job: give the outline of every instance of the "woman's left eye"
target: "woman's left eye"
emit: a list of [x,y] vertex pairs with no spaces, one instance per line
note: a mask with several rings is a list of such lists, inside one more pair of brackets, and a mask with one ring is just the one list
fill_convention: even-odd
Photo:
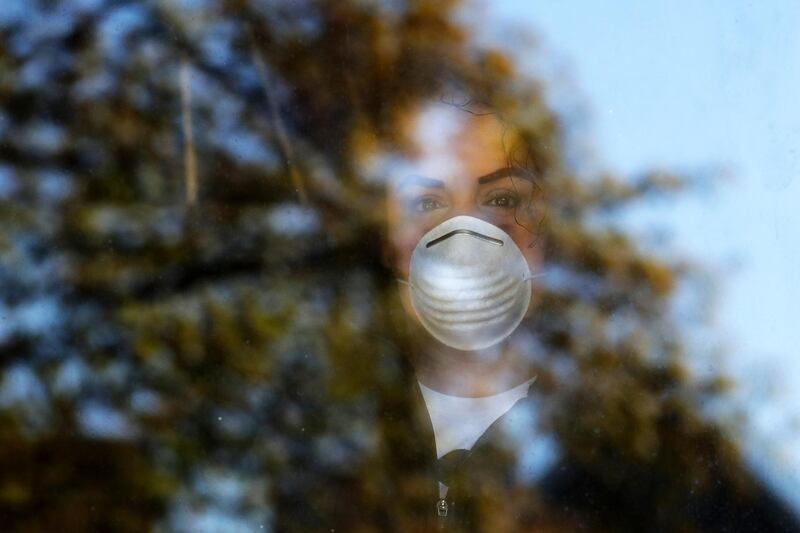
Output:
[[519,202],[517,197],[513,195],[509,194],[499,194],[492,197],[485,202],[484,201],[484,205],[493,207],[508,208],[513,208],[517,207]]

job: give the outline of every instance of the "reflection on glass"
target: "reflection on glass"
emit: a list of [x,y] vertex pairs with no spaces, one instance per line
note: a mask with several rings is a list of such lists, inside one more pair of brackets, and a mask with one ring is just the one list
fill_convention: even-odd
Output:
[[507,53],[482,45],[453,2],[130,2],[98,1],[11,2],[0,11],[0,419],[0,515],[8,531],[426,531],[438,528],[483,531],[736,531],[797,529],[794,515],[752,473],[725,432],[702,415],[702,406],[721,397],[722,378],[696,379],[686,370],[687,350],[666,310],[685,273],[639,249],[634,238],[598,221],[599,214],[678,187],[681,177],[654,174],[635,184],[613,177],[586,179],[571,170],[564,122],[545,103],[538,81],[525,76]]

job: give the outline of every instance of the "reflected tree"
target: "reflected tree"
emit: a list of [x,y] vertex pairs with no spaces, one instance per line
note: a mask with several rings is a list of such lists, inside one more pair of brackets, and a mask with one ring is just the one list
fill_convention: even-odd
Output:
[[[402,125],[416,106],[457,86],[488,101],[518,126],[526,143],[518,159],[541,175],[549,212],[540,230],[548,245],[548,279],[533,329],[547,352],[538,380],[548,399],[549,422],[564,456],[594,484],[563,489],[595,494],[582,525],[614,524],[620,529],[701,530],[716,519],[701,512],[708,501],[730,510],[755,508],[767,498],[723,432],[702,416],[702,406],[724,390],[723,377],[699,381],[688,372],[682,334],[669,315],[671,300],[688,266],[650,256],[628,235],[597,219],[645,198],[682,190],[684,179],[655,173],[636,180],[578,176],[566,161],[564,127],[544,100],[541,83],[519,71],[507,53],[482,47],[458,17],[459,2],[352,0],[226,0],[210,1],[40,0],[12,3],[0,13],[0,369],[0,508],[8,530],[275,530],[421,530],[427,479],[412,439],[401,422],[411,415],[405,391],[410,379],[393,280],[382,264],[382,183],[365,179],[359,163],[380,146],[405,147]],[[508,488],[492,473],[514,458],[499,456],[472,474],[488,488],[469,513],[483,530],[518,530],[571,523],[525,487]],[[592,508],[618,511],[610,517]]]

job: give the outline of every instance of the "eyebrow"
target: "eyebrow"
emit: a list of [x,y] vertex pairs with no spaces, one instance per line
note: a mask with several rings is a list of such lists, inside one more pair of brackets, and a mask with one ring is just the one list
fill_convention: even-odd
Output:
[[478,183],[482,185],[508,177],[517,177],[529,181],[533,184],[533,178],[530,176],[522,169],[510,167],[504,167],[488,174],[482,176],[478,178]]
[[[508,177],[517,177],[533,183],[533,178],[521,169],[510,167],[505,167],[477,178],[478,183],[481,185],[493,182]],[[427,188],[433,188],[440,189],[445,188],[444,182],[440,180],[418,175],[410,175],[403,178],[397,186],[395,190],[400,191],[407,187],[415,185]]]
[[440,180],[417,175],[410,175],[403,178],[395,189],[399,191],[410,186],[415,185],[427,188],[444,188],[445,186],[444,182]]

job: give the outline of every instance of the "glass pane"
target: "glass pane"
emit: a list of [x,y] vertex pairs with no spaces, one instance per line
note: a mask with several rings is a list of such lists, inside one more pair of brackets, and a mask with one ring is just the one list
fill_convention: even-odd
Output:
[[794,324],[798,182],[800,10],[789,3],[660,5],[390,0],[152,0],[4,0],[0,23],[0,515],[8,531],[596,531],[798,531],[800,475]]

